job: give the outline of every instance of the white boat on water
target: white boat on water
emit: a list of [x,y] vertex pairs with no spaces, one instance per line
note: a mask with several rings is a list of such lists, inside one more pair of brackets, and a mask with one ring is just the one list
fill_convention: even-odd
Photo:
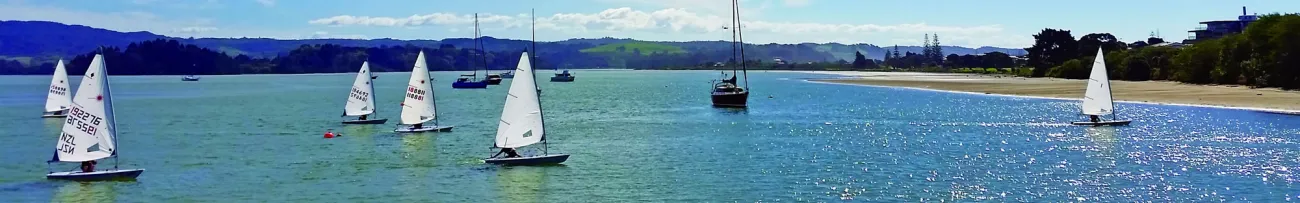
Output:
[[[424,53],[421,51],[412,70],[410,79],[405,94],[405,98],[402,104],[403,109],[401,115],[400,124],[406,126],[401,126],[394,130],[396,132],[416,132],[439,131],[450,131],[454,126],[439,126],[436,110],[436,97],[432,88],[432,82],[428,71]],[[424,125],[428,122],[432,122],[432,125]]]
[[373,79],[376,77],[372,75],[367,61],[363,63],[357,75],[352,86],[346,103],[344,108],[344,112],[343,116],[357,116],[356,120],[346,120],[342,122],[345,124],[381,124],[386,123],[387,119],[376,119],[377,114],[373,84]]
[[[1132,121],[1118,119],[1114,111],[1114,104],[1112,96],[1111,87],[1104,59],[1104,55],[1100,47],[1097,52],[1087,84],[1087,88],[1081,105],[1082,113],[1090,116],[1090,121],[1071,122],[1075,125],[1102,126],[1113,126],[1128,125]],[[1106,115],[1112,115],[1111,120],[1105,120],[1101,119]]]
[[63,162],[78,163],[84,163],[109,158],[114,158],[114,164],[113,169],[83,171],[51,172],[47,174],[47,179],[55,179],[85,181],[134,179],[143,173],[144,169],[118,169],[116,161],[118,154],[116,142],[117,136],[110,86],[104,60],[102,55],[95,55],[79,87],[79,90],[73,98],[69,112],[56,143],[54,156],[47,163]]
[[65,66],[62,60],[59,60],[53,75],[48,91],[47,99],[45,105],[42,117],[48,118],[65,117],[72,101],[71,91]]
[[550,154],[546,144],[546,130],[540,100],[540,91],[537,87],[534,72],[530,62],[528,53],[523,53],[516,71],[519,77],[514,78],[511,83],[500,120],[493,147],[505,150],[512,150],[537,144],[542,144],[541,155],[501,156],[502,152],[484,160],[486,163],[508,165],[537,165],[560,164],[569,158],[569,154]]

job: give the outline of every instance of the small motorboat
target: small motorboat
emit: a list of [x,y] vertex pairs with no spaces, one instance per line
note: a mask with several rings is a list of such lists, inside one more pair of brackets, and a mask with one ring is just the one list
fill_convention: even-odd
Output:
[[485,78],[486,81],[488,85],[498,85],[502,82],[503,78],[503,77],[497,74],[488,74]]
[[193,75],[187,75],[182,77],[182,81],[199,81],[200,79],[200,77]]
[[487,80],[481,80],[477,81],[473,80],[476,78],[468,77],[472,75],[463,75],[459,78],[454,82],[453,81],[452,87],[456,89],[480,89],[487,88],[488,84]]
[[569,70],[565,70],[560,73],[556,73],[551,79],[551,82],[572,82],[575,80],[575,76],[570,73]]
[[510,71],[509,71],[507,72],[506,72],[499,74],[502,78],[507,79],[513,79],[514,77],[514,72]]

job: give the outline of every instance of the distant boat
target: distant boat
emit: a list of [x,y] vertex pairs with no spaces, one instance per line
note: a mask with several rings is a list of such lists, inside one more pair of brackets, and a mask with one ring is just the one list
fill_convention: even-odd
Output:
[[[482,80],[477,79],[477,65],[471,64],[473,73],[469,74],[464,74],[459,78],[453,82],[452,87],[456,89],[478,89],[487,88],[489,82],[486,77]],[[475,51],[480,52],[481,58],[484,66],[487,67],[486,54],[483,50],[479,48],[482,44],[477,15],[476,13],[474,19],[474,41]],[[476,54],[475,52],[471,52],[471,55]],[[470,61],[475,61],[472,57]]]
[[503,78],[501,75],[495,74],[488,74],[485,79],[488,85],[498,85],[502,82]]
[[[103,56],[96,54],[93,59],[72,102],[69,112],[73,116],[67,117],[61,133],[57,140],[54,155],[47,163],[62,162],[81,163],[113,157],[115,161],[118,154],[116,143],[118,137],[115,122],[110,86]],[[46,175],[48,179],[87,181],[134,179],[143,173],[145,169],[118,169],[115,162],[112,170],[106,170],[51,172]]]
[[193,75],[187,75],[182,77],[182,81],[199,81],[200,79],[200,77]]
[[569,154],[549,154],[546,142],[546,133],[544,120],[540,102],[540,91],[537,87],[528,53],[523,53],[516,71],[525,77],[513,79],[512,84],[506,98],[493,147],[512,150],[536,144],[542,143],[542,155],[511,157],[500,157],[496,156],[485,159],[485,163],[509,165],[541,165],[562,163],[568,159]]
[[570,73],[569,70],[564,70],[560,73],[556,73],[553,77],[550,78],[551,82],[572,82],[575,80],[575,76]]
[[509,72],[506,72],[499,74],[502,78],[506,79],[510,79],[514,78],[514,73],[511,71],[507,71]]
[[[416,62],[412,70],[402,107],[400,124],[405,125],[394,130],[396,132],[416,132],[439,131],[449,131],[454,127],[450,126],[439,126],[436,110],[436,97],[432,88],[432,82],[429,75],[426,61],[422,51],[418,54]],[[433,125],[425,127],[424,123],[432,121]]]
[[[1090,121],[1082,122],[1071,122],[1075,125],[1106,126],[1114,126],[1127,125],[1132,122],[1129,120],[1119,120],[1115,114],[1110,84],[1102,50],[1099,48],[1095,59],[1092,68],[1086,91],[1082,103],[1082,113],[1090,116]],[[1112,115],[1112,120],[1101,120],[1101,116]]]
[[72,101],[71,92],[65,66],[62,60],[59,60],[55,70],[49,87],[46,101],[42,117],[47,118],[66,117],[66,114]]
[[[738,55],[739,61],[743,62],[732,66],[733,71],[729,78],[725,77],[714,84],[711,94],[711,99],[713,106],[718,107],[741,108],[747,107],[747,100],[749,93],[749,89],[747,83],[747,65],[742,61],[746,61],[744,50],[743,33],[741,29],[738,5],[737,1],[733,0],[732,11],[732,24],[730,28],[733,33],[733,54]],[[737,69],[739,69],[739,74],[743,74],[745,82],[743,88],[737,81]]]
[[372,82],[375,77],[371,73],[367,62],[363,63],[355,79],[348,97],[344,110],[344,116],[358,116],[357,120],[346,120],[341,123],[348,124],[381,124],[386,123],[387,119],[376,119],[377,114],[374,90]]

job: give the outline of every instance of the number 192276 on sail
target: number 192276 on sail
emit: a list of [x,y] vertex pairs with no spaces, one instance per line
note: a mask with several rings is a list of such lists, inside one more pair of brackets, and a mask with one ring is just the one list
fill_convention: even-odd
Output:
[[[65,124],[74,126],[77,129],[90,135],[96,135],[99,127],[104,118],[82,111],[79,105],[74,105],[70,112]],[[74,136],[65,132],[61,134],[59,139],[61,143],[59,150],[65,153],[71,153],[76,147],[75,140],[75,136]]]

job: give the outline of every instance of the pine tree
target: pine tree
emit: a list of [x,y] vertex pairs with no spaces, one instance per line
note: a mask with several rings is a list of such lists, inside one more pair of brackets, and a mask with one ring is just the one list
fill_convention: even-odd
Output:
[[932,46],[930,53],[933,55],[930,55],[931,59],[932,60],[937,64],[942,64],[944,55],[940,44],[938,34],[937,36],[937,32],[932,38],[933,42],[929,44]]
[[930,38],[928,33],[926,33],[923,41],[922,52],[923,59],[921,62],[923,67],[931,63],[929,60],[931,60],[932,51],[930,42]]

